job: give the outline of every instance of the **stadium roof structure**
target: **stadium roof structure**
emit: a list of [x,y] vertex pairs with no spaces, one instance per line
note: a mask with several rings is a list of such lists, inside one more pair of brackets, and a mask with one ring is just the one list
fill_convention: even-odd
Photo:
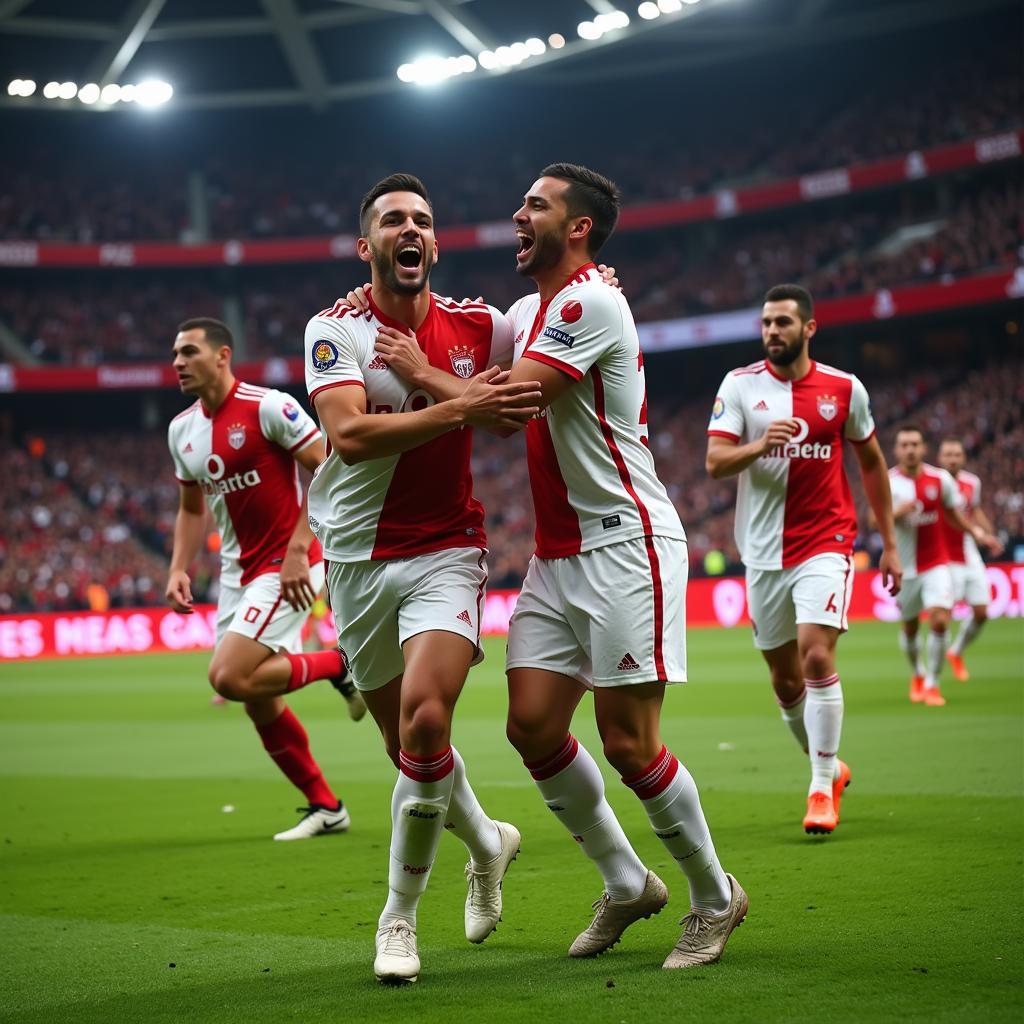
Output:
[[[646,77],[844,40],[855,40],[968,16],[1011,4],[1015,0],[661,0],[640,4],[633,0],[338,0],[88,0],[0,0],[0,59],[11,80],[93,83],[93,88],[157,78],[173,83],[176,108],[206,110],[295,106],[315,110],[417,87],[396,74],[429,53],[437,62],[462,57],[467,79],[444,86],[454,89],[523,74],[550,84],[603,83]],[[30,95],[0,94],[0,108],[103,110],[112,104],[69,97],[45,99],[37,89]]]

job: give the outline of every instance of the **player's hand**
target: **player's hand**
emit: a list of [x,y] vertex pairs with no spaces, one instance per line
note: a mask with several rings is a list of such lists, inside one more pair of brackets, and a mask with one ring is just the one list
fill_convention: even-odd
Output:
[[614,267],[604,264],[600,264],[597,268],[602,278],[603,283],[618,290],[622,291]]
[[785,444],[797,433],[800,428],[796,420],[792,419],[783,419],[771,422],[761,440],[761,451],[762,455],[768,454],[777,448]]
[[310,607],[316,599],[316,592],[312,585],[307,550],[289,547],[282,561],[280,573],[280,587],[282,596],[294,610],[301,611]]
[[903,574],[901,563],[897,551],[893,549],[883,549],[879,564],[879,569],[885,587],[892,596],[896,596],[900,592]]
[[911,499],[900,504],[894,507],[893,514],[895,520],[899,520],[917,511],[918,504],[916,499]]
[[380,354],[385,363],[409,383],[418,383],[419,374],[430,366],[428,361],[413,332],[404,333],[394,328],[383,326],[379,329],[375,344],[375,351]]
[[995,535],[991,534],[981,528],[974,536],[979,546],[986,548],[993,557],[997,557],[1002,554],[1004,550],[1004,546],[1000,540]]
[[472,379],[461,396],[457,399],[467,425],[502,430],[518,430],[524,428],[531,418],[540,413],[542,393],[540,381],[528,381],[512,384],[507,383],[509,372],[494,366]]
[[193,610],[193,599],[190,586],[190,578],[185,571],[176,570],[170,573],[165,591],[165,598],[172,609],[179,614],[191,614]]
[[345,301],[359,312],[364,313],[369,310],[369,295],[371,287],[371,283],[366,283],[347,293]]

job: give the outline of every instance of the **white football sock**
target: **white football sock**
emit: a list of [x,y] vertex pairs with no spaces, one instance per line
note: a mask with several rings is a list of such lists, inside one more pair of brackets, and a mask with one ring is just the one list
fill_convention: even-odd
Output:
[[805,725],[809,741],[809,754],[812,776],[809,793],[822,792],[831,796],[833,780],[837,771],[837,757],[842,727],[844,704],[842,688],[838,673],[821,680],[806,680],[807,692],[805,715]]
[[392,796],[392,818],[393,828],[390,851],[388,900],[379,920],[379,927],[388,927],[397,920],[406,921],[415,929],[418,900],[426,887],[442,833],[454,781],[454,763],[451,748],[436,756],[424,758],[401,751],[399,776]]
[[719,861],[701,805],[696,785],[688,770],[664,746],[655,761],[640,773],[622,780],[641,799],[655,833],[683,872],[689,885],[691,908],[717,915],[725,912],[731,903],[731,887]]
[[908,636],[905,631],[901,629],[898,635],[900,647],[906,656],[911,665],[914,676],[922,676],[924,673],[920,664],[919,655],[918,635],[916,634],[912,637]]
[[930,630],[927,639],[927,660],[925,676],[925,688],[929,689],[938,687],[938,682],[942,669],[948,641],[948,634],[944,632],[940,633]]
[[444,828],[450,831],[466,845],[474,864],[481,865],[493,860],[501,851],[500,836],[493,820],[486,815],[468,781],[464,762],[458,751],[453,747],[453,787]]
[[546,804],[573,836],[580,848],[595,864],[602,876],[605,890],[615,901],[627,901],[637,898],[646,886],[647,870],[631,846],[605,797],[604,780],[594,758],[570,734],[561,748],[547,758],[526,764]]
[[962,623],[957,636],[950,649],[953,654],[960,656],[968,645],[977,637],[984,625],[985,620],[979,622],[971,616]]
[[804,721],[806,693],[806,688],[799,698],[794,703],[784,706],[776,695],[776,700],[779,706],[781,717],[795,738],[801,750],[806,754],[809,750],[808,739]]

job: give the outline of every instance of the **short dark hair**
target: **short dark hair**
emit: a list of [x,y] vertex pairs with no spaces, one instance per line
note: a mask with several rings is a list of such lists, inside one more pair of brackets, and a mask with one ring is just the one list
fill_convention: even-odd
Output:
[[764,303],[792,300],[796,303],[798,311],[803,322],[809,321],[814,315],[813,299],[810,292],[801,285],[790,283],[783,283],[772,287],[764,294]]
[[195,330],[202,330],[208,343],[215,348],[226,346],[233,349],[233,337],[229,328],[220,320],[209,317],[194,317],[182,321],[177,328],[177,333]]
[[588,168],[575,164],[563,162],[550,164],[541,171],[540,177],[554,177],[567,182],[569,186],[565,194],[568,212],[571,217],[585,215],[592,219],[592,227],[587,239],[588,253],[595,257],[615,229],[621,203],[620,189],[610,179]]
[[900,424],[897,428],[895,434],[898,435],[905,432],[917,432],[921,437],[922,441],[926,440],[925,431],[917,422],[908,421]]
[[411,192],[423,198],[432,209],[432,204],[425,186],[421,180],[414,175],[402,172],[397,172],[389,175],[375,184],[364,196],[361,202],[359,212],[360,232],[363,237],[368,236],[370,228],[370,210],[377,199],[384,195],[395,192]]
[[949,435],[945,435],[940,442],[940,447],[944,444],[956,444],[966,451],[966,446],[960,437]]

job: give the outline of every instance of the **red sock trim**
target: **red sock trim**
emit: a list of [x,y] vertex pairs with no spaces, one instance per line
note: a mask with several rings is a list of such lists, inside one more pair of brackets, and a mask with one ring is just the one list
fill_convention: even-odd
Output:
[[804,681],[806,686],[813,689],[822,689],[836,684],[840,682],[840,678],[837,672],[825,678],[818,680],[805,679]]
[[658,795],[666,789],[676,776],[680,764],[675,756],[664,746],[656,757],[646,768],[631,776],[623,777],[621,781],[635,792],[641,800],[648,800]]
[[266,751],[289,781],[301,791],[310,805],[336,807],[339,801],[327,783],[309,748],[308,734],[291,709],[286,707],[279,717],[269,724],[255,726]]
[[290,673],[287,692],[292,692],[320,679],[334,678],[343,674],[344,664],[341,654],[336,650],[328,650],[319,652],[299,654],[284,654],[290,665]]
[[525,766],[536,781],[543,781],[551,778],[569,766],[576,758],[579,747],[578,741],[571,734],[567,734],[565,741],[558,749],[548,756],[532,762],[524,761]]
[[806,682],[805,684],[805,688],[796,699],[788,703],[784,702],[776,696],[776,703],[781,709],[788,710],[795,707],[805,700],[806,696]]
[[426,756],[413,755],[401,749],[399,756],[399,765],[401,773],[418,782],[436,782],[441,780],[451,773],[454,768],[454,759],[450,745],[443,751],[437,754]]

